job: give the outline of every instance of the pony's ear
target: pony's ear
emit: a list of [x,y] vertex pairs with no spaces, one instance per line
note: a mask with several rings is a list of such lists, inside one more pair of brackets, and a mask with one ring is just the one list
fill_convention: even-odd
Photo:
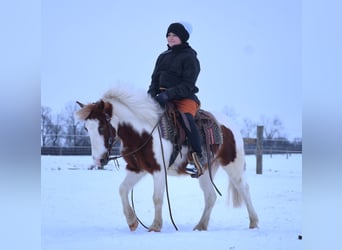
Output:
[[110,117],[112,117],[113,111],[113,107],[111,103],[107,102],[105,103],[104,104],[104,112]]
[[82,109],[85,105],[78,101],[76,101],[76,102]]
[[102,112],[104,110],[105,104],[103,100],[102,99],[98,101],[96,106],[98,107],[96,108]]

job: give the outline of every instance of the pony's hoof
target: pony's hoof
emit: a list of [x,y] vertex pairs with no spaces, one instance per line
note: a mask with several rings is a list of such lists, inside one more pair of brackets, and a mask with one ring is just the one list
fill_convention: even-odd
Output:
[[137,229],[138,225],[138,221],[135,221],[133,224],[129,225],[130,231],[135,231]]
[[207,226],[206,226],[202,224],[200,224],[196,225],[193,229],[193,231],[197,231],[195,230],[200,231],[206,231],[207,230]]
[[257,224],[255,223],[251,223],[249,226],[250,229],[258,229],[259,228]]
[[159,232],[162,230],[154,228],[149,228],[148,232]]

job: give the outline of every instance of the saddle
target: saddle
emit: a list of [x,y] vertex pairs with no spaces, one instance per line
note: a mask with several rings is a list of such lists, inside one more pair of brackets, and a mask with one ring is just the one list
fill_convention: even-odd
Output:
[[[159,125],[162,137],[172,142],[173,146],[173,151],[169,163],[170,167],[180,152],[181,152],[182,146],[186,146],[190,147],[192,146],[188,143],[185,131],[181,123],[181,119],[186,119],[185,114],[176,109],[175,105],[170,101],[166,106],[166,112],[162,116]],[[200,134],[203,153],[206,154],[209,164],[215,152],[213,151],[218,147],[213,147],[213,145],[219,145],[223,143],[223,139],[222,132],[218,123],[213,115],[209,112],[202,109],[199,109],[194,118],[197,127]],[[190,150],[187,158],[190,159],[191,157]]]

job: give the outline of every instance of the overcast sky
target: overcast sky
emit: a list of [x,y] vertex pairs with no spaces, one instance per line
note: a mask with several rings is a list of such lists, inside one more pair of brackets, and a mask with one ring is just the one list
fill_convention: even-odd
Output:
[[189,40],[190,45],[198,52],[198,57],[201,63],[201,72],[197,83],[200,90],[199,96],[202,102],[202,108],[214,111],[222,111],[227,108],[234,111],[238,120],[248,118],[256,122],[263,116],[270,118],[277,117],[282,121],[286,135],[291,138],[302,136],[301,32],[301,0],[247,0],[239,1],[233,0],[193,1],[176,0],[167,2],[155,0],[136,1],[128,0],[59,0],[42,2],[42,34],[43,42],[42,65],[41,104],[50,107],[54,113],[61,113],[66,105],[77,100],[87,103],[98,100],[107,89],[118,84],[125,84],[146,90],[150,83],[150,78],[157,56],[166,49],[166,30],[169,24],[176,21],[186,21],[192,24],[193,30]]

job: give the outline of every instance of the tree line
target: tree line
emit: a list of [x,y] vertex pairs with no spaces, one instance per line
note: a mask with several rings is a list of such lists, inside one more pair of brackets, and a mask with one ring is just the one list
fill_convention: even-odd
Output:
[[[41,147],[85,147],[90,146],[90,141],[84,126],[83,121],[78,121],[73,114],[80,108],[76,103],[68,103],[61,114],[54,114],[50,108],[46,106],[41,106]],[[285,144],[290,146],[300,144],[301,148],[301,138],[297,138],[292,141],[290,141],[286,138],[281,120],[277,117],[270,118],[262,116],[260,122],[254,122],[248,118],[244,119],[241,131],[243,138],[256,138],[256,129],[257,125],[262,125],[264,128],[264,142],[268,145],[281,145]],[[229,111],[225,110],[226,115],[235,119],[233,114]]]
[[51,108],[45,106],[41,106],[41,147],[65,147],[86,146],[90,146],[90,141],[86,131],[85,131],[83,122],[78,121],[73,114],[78,110],[79,106],[75,103],[76,104],[68,104],[64,110],[63,114],[53,114]]

